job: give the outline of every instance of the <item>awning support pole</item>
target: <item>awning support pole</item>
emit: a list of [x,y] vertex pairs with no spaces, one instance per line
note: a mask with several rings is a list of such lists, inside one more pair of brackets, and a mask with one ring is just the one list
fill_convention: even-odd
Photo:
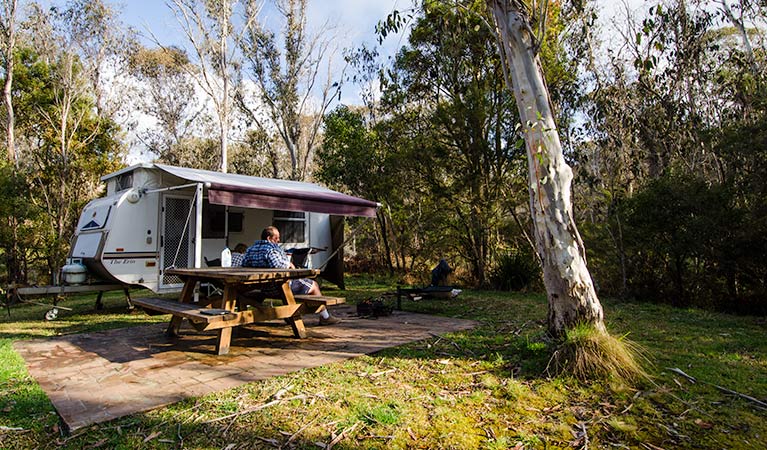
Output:
[[201,268],[202,258],[202,219],[203,197],[203,183],[197,183],[196,188],[196,197],[195,195],[196,205],[195,238],[194,268]]
[[[194,268],[201,268],[202,258],[202,219],[203,197],[203,183],[196,183],[195,207],[196,211],[195,229],[194,252]],[[195,286],[194,295],[194,301],[196,304],[199,300],[199,283]]]
[[[154,193],[164,192],[174,190],[184,189],[185,188],[198,186],[203,183],[190,183],[187,184],[176,186],[147,190],[142,189],[140,191],[142,195]],[[210,183],[205,183],[209,187]]]

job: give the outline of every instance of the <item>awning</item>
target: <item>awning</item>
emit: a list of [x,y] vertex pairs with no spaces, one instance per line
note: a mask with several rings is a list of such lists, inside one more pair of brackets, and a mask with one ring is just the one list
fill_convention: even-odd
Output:
[[375,217],[378,203],[345,194],[310,183],[264,178],[155,164],[157,168],[177,177],[192,182],[206,183],[209,203],[252,208],[323,213],[337,215]]

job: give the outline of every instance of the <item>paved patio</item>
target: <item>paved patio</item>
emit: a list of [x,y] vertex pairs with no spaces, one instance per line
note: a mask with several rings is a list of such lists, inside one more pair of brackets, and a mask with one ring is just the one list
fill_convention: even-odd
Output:
[[30,373],[48,395],[63,421],[70,431],[89,425],[152,409],[191,397],[232,388],[246,383],[375,352],[390,347],[428,338],[432,335],[470,329],[478,325],[472,321],[396,311],[391,316],[375,319],[359,319],[350,306],[333,308],[333,314],[345,319],[342,323],[328,327],[316,327],[316,316],[306,317],[308,339],[294,339],[290,328],[282,321],[251,326],[237,333],[228,355],[214,356],[215,332],[201,333],[185,326],[179,339],[170,339],[163,334],[167,324],[158,324],[39,340],[17,341],[13,347],[25,359]]

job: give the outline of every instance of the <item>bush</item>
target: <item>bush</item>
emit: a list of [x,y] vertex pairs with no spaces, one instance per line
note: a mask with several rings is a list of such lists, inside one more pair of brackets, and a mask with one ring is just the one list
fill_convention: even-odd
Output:
[[629,292],[638,299],[662,302],[684,307],[690,306],[746,313],[763,313],[767,304],[764,294],[764,285],[758,274],[763,274],[767,265],[762,252],[765,248],[764,230],[759,221],[749,218],[750,212],[739,205],[731,191],[722,185],[711,185],[698,178],[667,175],[652,182],[625,203],[624,243],[627,256],[627,277]]
[[496,290],[507,291],[532,291],[542,289],[541,269],[536,257],[530,249],[524,247],[513,250],[508,254],[502,256],[494,270],[491,273],[491,282]]

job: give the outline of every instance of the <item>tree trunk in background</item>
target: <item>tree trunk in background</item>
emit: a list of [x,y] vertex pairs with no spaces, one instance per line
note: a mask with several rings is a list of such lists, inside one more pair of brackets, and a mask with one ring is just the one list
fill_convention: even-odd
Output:
[[721,10],[737,31],[740,36],[743,45],[743,49],[745,53],[753,74],[758,76],[758,66],[755,60],[753,48],[743,19],[743,12],[741,9],[741,17],[736,17],[732,10],[725,0],[718,0],[721,6]]
[[391,257],[391,252],[388,240],[388,234],[385,215],[382,211],[378,211],[376,215],[378,220],[381,232],[382,242],[384,246],[385,259],[390,275],[393,276],[394,274],[394,269]]
[[506,80],[514,93],[524,131],[528,158],[531,215],[533,220],[537,249],[543,264],[543,275],[549,303],[548,322],[549,333],[559,338],[568,329],[579,323],[591,324],[604,332],[603,312],[586,265],[585,249],[573,218],[571,194],[572,171],[565,161],[547,88],[538,57],[534,37],[522,3],[516,0],[488,0],[488,5],[495,19],[499,40],[499,49],[506,71]]
[[[241,64],[236,57],[236,48],[230,48],[229,40],[237,41],[241,36],[235,36],[235,31],[232,26],[232,19],[236,0],[171,0],[166,3],[172,11],[196,58],[197,70],[192,70],[193,65],[183,66],[207,95],[213,103],[218,122],[220,157],[219,170],[223,173],[228,172],[228,135],[233,121],[231,106],[235,88],[235,80],[239,78],[239,71]],[[165,48],[153,34],[152,38],[158,46]]]
[[222,88],[220,104],[217,109],[219,117],[219,125],[221,157],[219,171],[223,173],[228,173],[228,134],[231,121],[230,112],[230,92],[229,79],[226,69],[228,66],[228,58],[227,40],[231,32],[229,20],[230,22],[231,11],[222,7],[219,19],[219,24],[221,31],[221,37],[219,41],[219,52],[217,56],[220,60],[220,64],[221,68],[219,74],[221,76]]
[[16,163],[18,159],[15,148],[15,138],[14,134],[15,124],[14,110],[11,96],[12,92],[14,61],[15,35],[15,25],[17,5],[17,0],[7,0],[3,2],[4,23],[0,24],[2,28],[3,47],[6,77],[3,90],[4,100],[6,108],[6,139],[8,160],[12,163]]

